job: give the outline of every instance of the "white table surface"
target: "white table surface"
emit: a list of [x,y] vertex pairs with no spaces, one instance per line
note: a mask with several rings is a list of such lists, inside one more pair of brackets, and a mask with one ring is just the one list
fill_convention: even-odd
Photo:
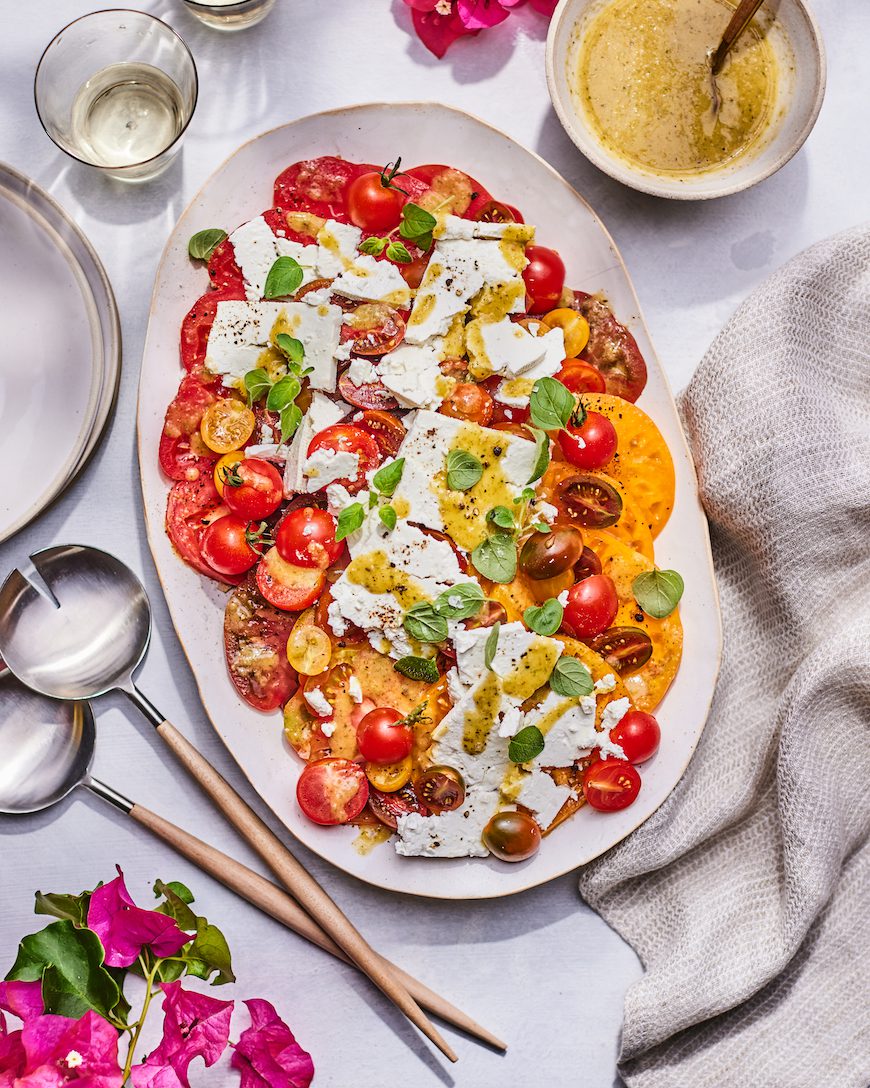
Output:
[[[38,125],[32,98],[33,73],[42,48],[61,26],[95,6],[85,0],[46,0],[28,5],[0,0],[0,158],[31,176],[71,212],[99,251],[115,288],[123,325],[124,365],[117,411],[99,452],[70,491],[38,521],[0,549],[0,574],[37,548],[60,542],[85,542],[115,550],[140,573],[152,597],[156,629],[140,685],[247,797],[252,794],[197,705],[194,683],[171,626],[145,541],[134,447],[134,419],[139,363],[153,275],[166,237],[189,199],[221,160],[250,136],[306,113],[356,102],[428,98],[468,108],[539,152],[584,193],[616,238],[636,286],[654,341],[675,389],[683,387],[713,336],[752,287],[801,248],[867,217],[870,147],[866,140],[866,41],[870,40],[870,8],[859,0],[816,0],[828,51],[829,85],[820,119],[803,152],[757,189],[715,202],[689,204],[656,200],[619,186],[576,153],[549,106],[543,67],[545,21],[524,10],[498,29],[459,44],[439,63],[410,34],[408,13],[400,0],[283,0],[260,28],[225,36],[201,26],[174,0],[146,0],[140,6],[168,20],[191,45],[200,71],[200,100],[181,155],[164,176],[139,188],[113,183],[58,153]],[[53,811],[26,818],[0,818],[0,975],[11,964],[19,937],[44,923],[31,915],[32,890],[77,890],[111,878],[116,861],[124,867],[132,894],[147,906],[153,878],[180,879],[196,890],[202,911],[225,929],[233,952],[238,984],[215,995],[263,996],[271,999],[315,1057],[317,1086],[377,1088],[384,1084],[497,1088],[542,1085],[612,1088],[624,991],[642,972],[636,956],[578,897],[574,875],[502,902],[455,904],[393,896],[358,883],[298,848],[299,854],[379,949],[450,997],[511,1043],[503,1057],[448,1031],[461,1057],[455,1068],[439,1058],[367,982],[231,895],[99,801],[81,792]],[[99,777],[259,869],[260,865],[173,764],[122,697],[99,701]],[[235,1085],[236,1074],[196,1074],[197,1084]]]

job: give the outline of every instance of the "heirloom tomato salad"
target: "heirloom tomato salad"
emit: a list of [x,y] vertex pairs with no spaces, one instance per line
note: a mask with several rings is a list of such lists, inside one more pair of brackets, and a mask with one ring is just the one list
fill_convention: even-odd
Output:
[[678,668],[683,637],[677,606],[683,587],[679,572],[656,568],[653,541],[668,520],[675,496],[670,453],[656,425],[635,403],[644,390],[647,369],[634,339],[602,296],[567,285],[563,258],[514,208],[463,171],[442,165],[360,164],[326,156],[289,165],[274,182],[274,205],[242,225],[218,224],[191,237],[190,256],[206,263],[211,286],[189,311],[181,328],[182,379],[166,416],[158,457],[170,481],[165,528],[180,557],[203,575],[229,586],[223,635],[229,674],[242,699],[278,720],[291,759],[304,761],[295,791],[302,813],[317,824],[377,827],[402,856],[527,859],[543,838],[585,804],[605,815],[633,804],[642,787],[642,765],[655,756],[661,735],[655,712]]

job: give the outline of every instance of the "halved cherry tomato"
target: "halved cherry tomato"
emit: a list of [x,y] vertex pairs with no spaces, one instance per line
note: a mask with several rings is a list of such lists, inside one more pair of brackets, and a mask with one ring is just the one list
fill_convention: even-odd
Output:
[[638,628],[625,627],[611,627],[589,640],[590,648],[604,658],[608,665],[621,675],[626,675],[643,667],[653,654],[652,641],[646,632]]
[[602,565],[600,560],[594,551],[585,545],[577,562],[574,567],[574,576],[576,583],[595,574],[600,574],[602,571]]
[[590,363],[576,359],[565,359],[562,369],[555,377],[573,393],[593,393],[606,392],[606,382],[600,371]]
[[392,830],[396,830],[399,817],[414,812],[424,815],[429,815],[428,810],[420,801],[410,785],[405,785],[394,792],[388,793],[382,792],[375,788],[370,789],[369,800],[369,805],[376,818],[384,825]]
[[296,691],[297,677],[283,652],[294,619],[270,606],[253,587],[249,580],[233,592],[227,603],[224,619],[224,640],[227,663],[232,682],[243,699],[257,709],[265,712],[272,711],[285,704]]
[[325,574],[319,569],[299,566],[289,563],[282,559],[276,547],[271,547],[262,558],[256,572],[257,587],[269,603],[284,611],[299,611],[308,607],[316,601],[325,584]]
[[215,570],[224,575],[239,575],[250,569],[261,558],[248,541],[246,536],[248,523],[231,513],[220,518],[208,525],[203,532],[200,543],[201,553],[206,562]]
[[571,422],[557,434],[557,441],[567,461],[579,468],[591,470],[600,469],[612,459],[617,450],[617,434],[612,422],[600,413],[588,410],[584,422],[578,426]]
[[396,762],[382,763],[368,762],[365,766],[365,772],[371,786],[385,793],[395,792],[407,784],[410,780],[413,768],[413,762],[410,755]]
[[570,359],[576,358],[585,347],[589,339],[589,325],[585,317],[575,310],[568,307],[559,307],[544,314],[541,318],[541,324],[547,329],[561,328],[563,332],[566,357]]
[[591,528],[605,528],[616,523],[621,516],[623,505],[622,497],[613,485],[595,475],[578,472],[561,479],[555,489],[553,500],[566,517],[582,527]]
[[376,763],[395,763],[406,758],[410,753],[413,746],[414,734],[413,728],[397,710],[387,707],[378,707],[364,716],[357,729],[357,742],[360,753],[364,759]]
[[[348,216],[352,223],[366,231],[377,232],[388,232],[398,225],[404,200],[404,194],[391,187],[384,174],[378,171],[372,171],[360,175],[350,182],[345,193]],[[394,184],[401,186],[401,177]]]
[[461,774],[451,766],[435,765],[422,772],[415,781],[416,792],[427,808],[436,813],[452,811],[460,807],[464,801],[466,793],[465,783]]
[[267,518],[280,506],[283,495],[283,480],[281,475],[271,463],[258,458],[245,458],[224,473],[223,500],[231,512],[249,521]]
[[590,328],[589,342],[584,350],[584,358],[598,369],[605,379],[607,392],[633,402],[637,400],[645,386],[647,378],[646,364],[634,338],[627,328],[617,320],[607,304],[597,297],[583,292],[574,292],[574,305],[587,320]]
[[485,427],[493,417],[493,400],[489,393],[480,385],[470,382],[462,382],[457,384],[438,409],[440,413],[453,418],[466,420]]
[[568,593],[568,601],[564,608],[562,628],[568,634],[580,639],[590,638],[600,633],[609,627],[616,615],[619,603],[614,583],[607,575],[599,574],[588,577],[571,587]]
[[243,450],[235,450],[221,456],[215,464],[213,476],[215,484],[219,495],[223,496],[225,479],[232,467],[236,465],[244,459],[245,455]]
[[482,837],[484,844],[496,858],[506,862],[518,862],[526,860],[536,853],[541,843],[541,831],[539,825],[531,816],[519,811],[503,811],[495,814],[485,826]]
[[307,453],[310,458],[319,449],[331,450],[335,452],[346,452],[358,455],[358,468],[354,479],[347,478],[339,480],[349,491],[354,492],[364,486],[366,475],[371,469],[376,468],[380,461],[380,454],[376,441],[367,431],[350,424],[336,424],[326,428],[316,435],[309,445]]
[[345,316],[341,330],[341,342],[351,341],[353,353],[362,356],[378,356],[393,351],[404,339],[406,328],[404,317],[393,307],[377,301],[359,305]]
[[200,423],[200,433],[205,444],[216,453],[223,454],[238,449],[246,443],[253,432],[256,420],[253,412],[240,400],[229,398],[221,398],[207,408]]
[[338,559],[345,550],[345,542],[335,540],[337,520],[325,510],[308,506],[292,510],[283,519],[277,529],[275,543],[281,558],[290,563],[305,567],[316,567],[324,570]]
[[202,470],[212,462],[216,454],[203,443],[199,430],[204,413],[218,399],[214,383],[208,384],[193,374],[188,374],[182,379],[177,393],[167,410],[159,445],[159,462],[165,474],[175,480],[195,480]]
[[475,208],[471,218],[479,222],[489,222],[498,223],[519,222],[523,221],[517,209],[510,205],[494,200],[489,200]]
[[328,634],[321,627],[309,622],[301,622],[306,617],[300,617],[300,621],[295,624],[287,640],[286,651],[288,662],[302,676],[316,676],[326,671],[329,667],[332,655],[332,643]]
[[641,785],[641,778],[634,766],[624,760],[610,759],[592,761],[583,773],[582,788],[586,801],[591,807],[600,811],[615,811],[623,809],[632,804],[638,795]]
[[406,429],[400,420],[386,411],[373,409],[363,411],[360,418],[354,420],[356,426],[372,435],[376,442],[382,456],[387,457],[395,456],[406,434]]
[[541,246],[531,245],[526,247],[525,254],[529,262],[522,273],[529,299],[529,312],[535,314],[543,314],[552,309],[557,305],[564,286],[565,276],[565,266],[559,254],[554,250]]
[[582,534],[574,527],[560,527],[556,526],[549,533],[533,532],[524,543],[520,553],[519,561],[521,570],[532,579],[540,580],[553,578],[571,569],[580,558],[583,547]]
[[355,407],[370,410],[387,411],[398,407],[398,402],[389,390],[378,380],[357,386],[351,379],[347,371],[338,378],[338,392],[345,401]]
[[361,765],[346,759],[327,757],[308,764],[303,770],[297,783],[296,794],[299,805],[306,816],[314,822],[323,825],[333,825],[346,823],[358,816],[365,806],[369,796],[369,784]]
[[645,762],[657,752],[661,737],[661,731],[657,720],[653,715],[637,710],[629,710],[610,731],[610,738],[623,749],[627,760],[633,764]]

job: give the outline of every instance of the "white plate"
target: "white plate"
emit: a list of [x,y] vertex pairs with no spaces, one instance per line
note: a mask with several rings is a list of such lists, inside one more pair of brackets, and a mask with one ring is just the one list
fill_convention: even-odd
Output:
[[[719,665],[721,632],[706,520],[697,498],[695,475],[669,388],[641,319],[636,297],[615,246],[596,216],[574,190],[542,160],[490,126],[459,111],[436,104],[361,105],[301,119],[265,134],[244,145],[219,168],[187,209],[167,243],[155,286],[140,382],[138,422],[141,473],[150,544],[175,625],[195,675],[210,719],[258,793],[296,836],[319,855],[369,883],[407,893],[451,899],[495,898],[541,884],[594,858],[629,834],[663,802],[682,774],[703,729]],[[271,182],[283,168],[298,159],[333,153],[356,161],[379,162],[394,158],[398,148],[405,163],[447,162],[476,176],[496,197],[517,205],[537,228],[539,242],[557,244],[569,270],[568,282],[581,289],[606,292],[618,316],[631,327],[649,366],[649,382],[640,402],[662,429],[676,463],[677,499],[674,514],[655,546],[660,566],[677,568],[685,577],[686,591],[681,611],[685,632],[684,664],[657,714],[664,730],[661,751],[643,770],[643,789],[634,806],[618,814],[601,814],[585,808],[548,838],[533,860],[510,866],[491,860],[432,860],[400,858],[387,843],[363,857],[354,849],[355,828],[320,828],[304,818],[295,801],[295,783],[303,764],[283,744],[280,714],[264,715],[246,706],[235,692],[225,669],[222,635],[224,592],[186,566],[175,554],[162,528],[168,485],[158,468],[157,449],[165,410],[181,377],[177,359],[179,327],[186,310],[207,286],[205,272],[192,267],[186,254],[188,238],[207,227],[233,228],[271,205]]]
[[[111,412],[120,374],[120,332],[115,302],[106,273],[87,239],[61,208],[29,179],[0,163],[0,296],[3,300],[2,359],[0,366],[0,457],[5,465],[28,464],[28,473],[7,472],[0,498],[0,541],[6,539],[38,515],[68,485],[96,446]],[[40,480],[41,490],[34,495],[33,480]]]

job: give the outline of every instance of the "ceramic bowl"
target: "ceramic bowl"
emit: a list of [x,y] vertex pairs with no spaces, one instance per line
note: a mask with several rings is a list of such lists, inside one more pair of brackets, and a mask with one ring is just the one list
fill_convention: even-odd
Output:
[[800,149],[813,127],[823,101],[826,77],[825,54],[821,34],[812,15],[800,0],[773,0],[762,9],[775,17],[770,32],[770,41],[783,60],[777,106],[778,117],[766,142],[752,154],[720,168],[694,177],[667,177],[637,168],[602,145],[575,105],[567,76],[574,66],[578,47],[590,19],[603,7],[607,0],[561,0],[552,18],[547,40],[546,71],[550,96],[563,128],[580,151],[597,167],[625,185],[652,195],[674,199],[701,200],[731,194],[755,185],[781,168]]

